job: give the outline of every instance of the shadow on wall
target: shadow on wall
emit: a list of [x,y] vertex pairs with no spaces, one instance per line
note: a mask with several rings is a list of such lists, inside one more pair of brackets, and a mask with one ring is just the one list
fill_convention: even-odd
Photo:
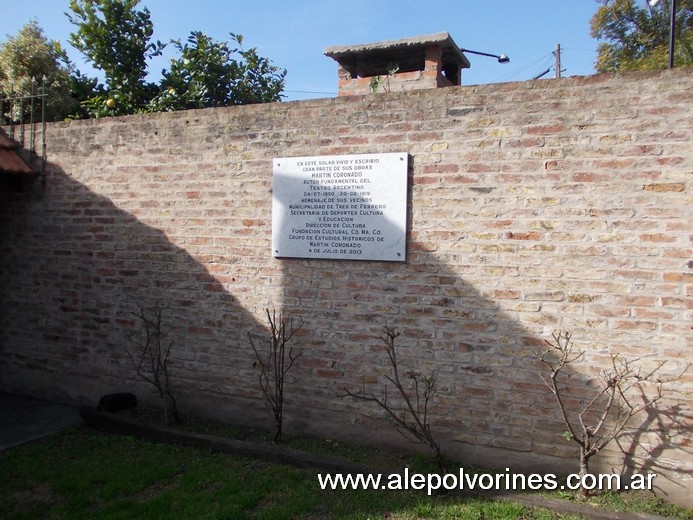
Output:
[[[667,461],[667,447],[676,446],[689,455],[693,454],[690,448],[691,436],[693,432],[693,412],[684,406],[678,405],[658,407],[656,405],[646,410],[646,415],[639,425],[639,429],[631,435],[624,435],[614,441],[624,455],[623,464],[618,470],[630,478],[636,470],[641,473],[655,472],[659,479],[666,480],[666,488],[676,489],[682,487],[685,491],[685,486],[680,475],[686,475],[688,479],[693,478],[693,469],[678,469],[679,475],[673,477],[666,472],[670,467]],[[656,483],[656,489],[661,491],[662,481]]]
[[[410,157],[408,177],[407,262],[387,262],[280,258],[283,273],[283,299],[285,310],[301,316],[310,332],[303,339],[303,356],[297,365],[285,405],[286,423],[293,429],[333,438],[367,439],[371,442],[412,447],[396,430],[384,411],[377,405],[342,396],[346,387],[353,392],[372,392],[396,404],[396,390],[383,375],[392,373],[381,337],[386,326],[402,334],[396,341],[400,377],[406,380],[405,372],[437,373],[438,392],[430,409],[433,432],[447,453],[468,464],[544,472],[578,472],[579,450],[562,435],[566,428],[553,395],[539,377],[547,375],[540,359],[556,322],[546,313],[543,338],[529,331],[516,317],[522,311],[541,317],[541,289],[533,299],[523,300],[513,287],[476,288],[474,282],[512,267],[494,264],[492,251],[485,253],[465,246],[462,232],[452,226],[422,230],[427,219],[414,223],[415,192],[414,159]],[[657,455],[679,444],[687,428],[674,411],[652,409],[649,416],[631,421],[635,428],[642,419],[642,432],[618,440],[633,439],[624,451],[625,463],[650,471],[671,470],[657,461]],[[599,383],[587,375],[595,368],[577,363],[563,370],[564,396],[569,412],[582,406]],[[378,225],[383,236],[397,236],[401,231],[395,222]],[[436,241],[459,244],[455,251],[439,251]],[[612,458],[602,462],[602,470],[608,471],[620,462]],[[452,213],[437,220],[455,223]],[[600,457],[593,458],[591,469],[597,471]],[[653,419],[659,422],[651,432]],[[439,213],[442,208],[428,208]],[[615,441],[610,448],[619,449]]]
[[[439,392],[432,410],[434,426],[447,451],[469,463],[552,472],[576,469],[576,449],[561,436],[564,429],[554,400],[539,378],[543,339],[530,333],[501,301],[526,305],[525,311],[538,311],[538,301],[521,301],[511,286],[478,290],[474,284],[488,270],[508,268],[492,264],[492,256],[465,249],[463,240],[458,250],[438,251],[435,240],[447,241],[460,234],[454,229],[437,228],[420,231],[421,222],[413,223],[414,165],[409,163],[408,256],[406,263],[287,259],[275,261],[283,267],[283,308],[306,319],[300,345],[304,354],[289,376],[285,414],[287,431],[396,444],[403,442],[380,409],[339,396],[345,386],[355,391],[365,383],[378,392],[385,382],[377,370],[387,370],[387,359],[379,338],[386,324],[402,334],[397,343],[402,369],[439,370]],[[208,269],[220,258],[195,257],[171,242],[162,231],[151,227],[73,179],[55,165],[50,165],[44,187],[38,184],[26,193],[0,193],[0,237],[2,304],[0,362],[0,390],[78,404],[96,404],[101,394],[135,388],[153,399],[152,389],[137,380],[125,351],[126,333],[138,326],[131,313],[138,305],[170,304],[165,320],[175,342],[173,382],[184,389],[179,402],[181,410],[230,421],[270,427],[271,421],[262,406],[246,332],[264,328]],[[668,435],[656,438],[643,467],[658,471],[656,456],[668,447],[676,426],[661,425]],[[580,389],[590,384],[582,374],[569,373],[572,405],[580,404]],[[647,421],[663,421],[661,412]]]
[[84,405],[96,405],[101,394],[134,389],[146,401],[155,400],[152,387],[138,379],[125,349],[134,349],[125,337],[141,325],[132,314],[140,303],[146,308],[167,304],[162,323],[173,341],[171,383],[177,387],[181,412],[215,412],[217,416],[239,422],[256,422],[265,412],[258,405],[259,392],[246,381],[257,381],[246,332],[262,327],[200,262],[168,240],[163,232],[145,224],[70,177],[56,165],[50,163],[44,186],[38,181],[26,193],[0,192],[0,235],[2,303],[0,366],[0,388],[4,391]]

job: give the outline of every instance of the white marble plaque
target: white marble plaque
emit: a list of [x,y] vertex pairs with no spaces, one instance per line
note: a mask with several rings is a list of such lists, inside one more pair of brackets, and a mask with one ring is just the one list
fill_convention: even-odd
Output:
[[275,257],[395,261],[405,261],[406,249],[407,187],[408,157],[406,153],[369,154],[279,158],[273,160],[272,250]]

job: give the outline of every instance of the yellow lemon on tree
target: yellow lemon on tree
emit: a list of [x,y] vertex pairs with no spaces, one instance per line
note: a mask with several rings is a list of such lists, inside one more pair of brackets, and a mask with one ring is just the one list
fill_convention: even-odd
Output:
[[106,103],[107,108],[112,109],[116,106],[116,102],[114,98],[110,98],[106,100],[105,105]]

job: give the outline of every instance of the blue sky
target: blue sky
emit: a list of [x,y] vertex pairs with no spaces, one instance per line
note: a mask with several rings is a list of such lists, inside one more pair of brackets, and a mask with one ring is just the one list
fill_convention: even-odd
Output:
[[[256,47],[259,53],[287,71],[285,100],[335,96],[337,88],[336,62],[322,54],[327,46],[368,43],[447,31],[459,46],[495,54],[506,53],[510,58],[510,64],[500,64],[492,58],[468,54],[473,67],[463,72],[462,83],[466,85],[528,80],[555,64],[553,53],[557,43],[561,45],[563,76],[594,74],[597,41],[589,35],[589,21],[598,8],[596,0],[306,0],[269,1],[204,0],[188,1],[164,0],[141,0],[140,7],[148,6],[154,25],[154,38],[166,42],[172,39],[185,39],[191,31],[200,30],[218,40],[226,40],[230,32],[243,34],[245,48]],[[64,14],[69,9],[67,0],[0,0],[0,42],[17,33],[30,19],[36,19],[48,38],[60,41],[81,70],[96,75],[85,66],[80,54],[67,44],[69,34],[75,30]],[[150,65],[151,79],[156,80],[168,63],[165,56]],[[553,67],[546,78],[555,75]]]

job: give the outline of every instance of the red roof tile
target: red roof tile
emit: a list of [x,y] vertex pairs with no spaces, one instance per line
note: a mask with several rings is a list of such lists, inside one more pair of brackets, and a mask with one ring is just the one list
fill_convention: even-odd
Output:
[[0,130],[0,173],[23,174],[32,174],[33,172],[31,168],[21,157],[17,151],[20,147],[19,143],[9,138],[1,128]]
[[16,142],[8,138],[3,130],[0,127],[0,149],[9,148],[13,149],[17,147],[18,146]]

